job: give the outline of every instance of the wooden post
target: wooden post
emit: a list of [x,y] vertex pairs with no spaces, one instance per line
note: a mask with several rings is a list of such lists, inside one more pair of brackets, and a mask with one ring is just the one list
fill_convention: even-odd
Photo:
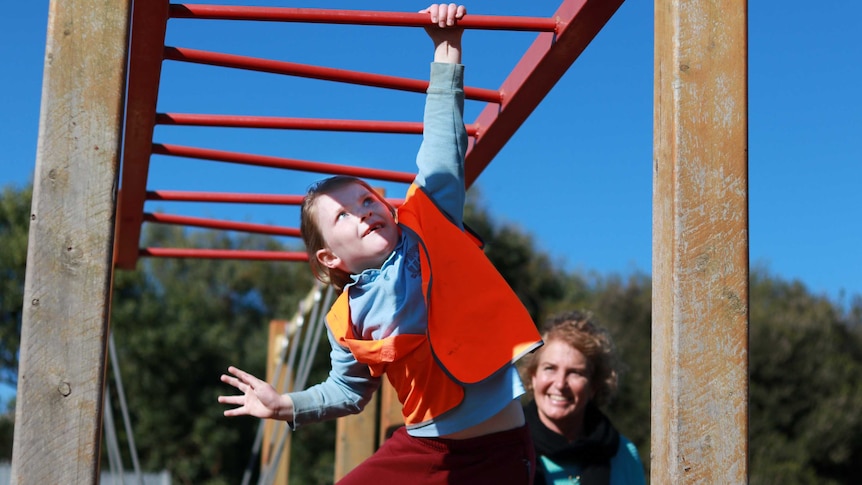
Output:
[[11,484],[98,483],[100,444],[112,273],[112,251],[116,209],[114,196],[118,180],[124,84],[130,10],[130,1],[52,0],[49,11],[41,109],[28,250],[12,464]]
[[729,484],[748,483],[748,238],[747,109],[747,4],[745,0],[655,0],[655,53],[653,287],[651,483],[668,484],[716,483]]
[[337,419],[336,430],[335,469],[334,478],[336,482],[350,471],[374,453],[388,437],[388,433],[404,423],[401,411],[401,405],[397,398],[397,394],[388,379],[384,378],[380,389],[366,407],[360,414]]
[[380,396],[377,392],[361,413],[340,418],[336,422],[336,434],[335,455],[334,478],[336,482],[342,478],[355,467],[373,454],[377,447],[378,413]]
[[[266,380],[275,386],[279,393],[289,392],[294,376],[289,376],[285,380],[284,372],[293,372],[283,364],[282,359],[283,349],[287,344],[285,333],[285,328],[291,323],[284,320],[271,320],[269,327]],[[270,466],[278,445],[277,441],[282,435],[286,422],[267,419],[264,423],[264,430],[261,454],[261,470],[265,469]],[[272,485],[287,485],[289,474],[290,445],[292,433],[288,433],[282,454],[277,465]],[[282,365],[281,371],[277,374],[276,369]]]
[[380,391],[380,398],[381,398],[379,423],[378,448],[387,439],[396,428],[404,424],[402,412],[402,406],[398,399],[396,390],[387,379],[384,379]]

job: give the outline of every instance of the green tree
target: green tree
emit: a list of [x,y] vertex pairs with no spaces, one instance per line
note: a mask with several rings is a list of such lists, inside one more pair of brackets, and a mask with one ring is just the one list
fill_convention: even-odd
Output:
[[536,322],[541,321],[548,314],[549,306],[563,297],[566,281],[565,272],[549,258],[547,254],[538,250],[532,236],[513,224],[501,223],[493,218],[490,212],[481,205],[477,190],[473,189],[468,194],[468,201],[465,207],[465,224],[482,238],[486,255],[512,288]]
[[812,296],[801,282],[783,282],[760,269],[753,272],[750,293],[750,451],[752,484],[849,484],[862,482],[862,383],[862,340],[859,333],[860,301],[858,297],[847,313],[824,297]]
[[[0,248],[0,297],[0,384],[15,387],[17,383],[18,355],[20,340],[27,246],[31,197],[32,191],[31,187],[20,188],[13,186],[6,186],[0,194]],[[11,461],[14,432],[14,399],[6,403],[0,398],[0,461]]]
[[6,186],[0,194],[0,255],[0,383],[15,386],[17,382],[18,352],[20,341],[26,258],[32,188],[28,187],[19,189],[13,186]]
[[607,327],[613,338],[621,362],[620,387],[617,397],[608,405],[608,414],[621,431],[636,445],[647,472],[649,472],[650,442],[651,351],[651,280],[647,275],[636,273],[624,278],[613,275],[598,280],[594,287],[592,308],[600,321]]
[[[139,262],[139,272],[116,272],[112,312],[112,327],[141,465],[148,470],[169,469],[176,483],[235,483],[249,461],[257,423],[253,418],[227,419],[222,414],[226,406],[217,403],[217,395],[234,392],[219,381],[219,376],[231,363],[258,375],[264,375],[269,320],[293,316],[300,298],[312,287],[306,266],[293,263],[186,259],[146,259]],[[188,231],[176,227],[156,226],[145,231],[146,246],[195,247],[222,249],[286,250],[283,246],[271,238],[256,236],[235,237],[211,231]],[[124,432],[118,429],[124,443]]]
[[8,405],[7,409],[1,412],[0,413],[0,463],[6,462],[10,462],[12,457],[12,452],[14,432],[14,398]]

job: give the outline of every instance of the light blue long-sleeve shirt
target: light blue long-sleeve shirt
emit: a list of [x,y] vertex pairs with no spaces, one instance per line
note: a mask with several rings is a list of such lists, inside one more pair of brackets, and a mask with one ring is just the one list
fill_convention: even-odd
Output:
[[[463,86],[464,67],[458,64],[432,63],[424,116],[423,141],[417,156],[418,173],[415,180],[456,225],[463,228],[463,212],[465,197],[464,163],[467,147],[467,136],[463,120],[464,97]],[[367,270],[353,277],[353,282],[346,286],[355,335],[364,339],[380,339],[401,334],[427,334],[427,310],[421,284],[418,240],[411,230],[402,230],[397,247],[380,268]],[[360,412],[380,385],[380,379],[371,376],[367,365],[358,362],[348,350],[337,343],[329,330],[332,369],[327,380],[306,390],[290,394],[294,404],[294,427]],[[481,382],[465,386],[465,398],[458,407],[431,421],[412,426],[408,431],[412,436],[433,437],[457,432],[484,421],[497,413],[510,402],[525,392],[515,367],[510,365]]]

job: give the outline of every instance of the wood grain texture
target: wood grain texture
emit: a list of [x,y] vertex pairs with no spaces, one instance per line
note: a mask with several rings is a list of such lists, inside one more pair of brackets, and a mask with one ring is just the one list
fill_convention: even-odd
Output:
[[743,1],[655,0],[655,24],[654,159],[652,404],[651,483],[704,483],[747,484],[748,448],[748,275],[747,70],[747,3]]
[[55,0],[50,3],[44,70],[42,99],[28,249],[11,484],[97,483],[98,479],[103,395],[112,271],[111,265],[119,155],[129,7],[125,1]]

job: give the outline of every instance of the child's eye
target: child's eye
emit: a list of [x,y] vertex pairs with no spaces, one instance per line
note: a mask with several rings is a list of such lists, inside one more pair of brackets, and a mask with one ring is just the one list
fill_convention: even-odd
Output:
[[372,197],[368,197],[363,200],[363,204],[366,208],[374,203],[374,199]]
[[339,219],[347,216],[349,214],[345,211],[342,211],[338,213],[337,218]]

